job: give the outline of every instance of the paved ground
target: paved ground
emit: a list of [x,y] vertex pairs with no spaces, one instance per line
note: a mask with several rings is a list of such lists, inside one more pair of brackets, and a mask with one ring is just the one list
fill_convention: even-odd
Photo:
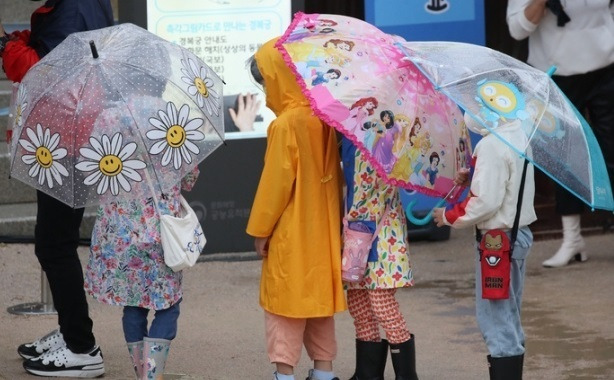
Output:
[[[557,248],[559,242],[555,240],[536,242],[529,260],[523,315],[527,338],[525,379],[614,379],[614,288],[614,233],[587,237],[590,261],[560,269],[545,269],[539,264]],[[165,379],[271,379],[272,366],[267,361],[263,340],[263,316],[257,300],[260,265],[259,261],[205,261],[185,273],[185,293],[178,337],[173,342]],[[416,286],[399,292],[398,297],[411,330],[416,336],[418,374],[421,380],[453,379],[458,380],[487,379],[486,352],[473,315],[473,266],[470,251],[471,231],[453,231],[450,240],[443,242],[416,242],[412,247]],[[43,315],[27,316],[9,314],[5,309],[18,304],[40,300],[40,270],[31,245],[1,245],[0,253],[0,379],[14,380],[34,378],[25,374],[15,350],[17,345],[37,337],[56,327],[56,316]],[[131,379],[132,373],[120,326],[120,308],[102,305],[91,299],[91,311],[97,338],[105,354],[106,379]],[[337,335],[340,351],[334,368],[341,379],[350,378],[354,367],[353,328],[349,314],[345,312],[337,316]],[[297,379],[305,378],[309,365],[305,353],[297,371]],[[395,377],[389,362],[386,373],[388,379]],[[87,247],[81,249],[83,260],[87,254]],[[254,257],[249,253],[238,257]]]

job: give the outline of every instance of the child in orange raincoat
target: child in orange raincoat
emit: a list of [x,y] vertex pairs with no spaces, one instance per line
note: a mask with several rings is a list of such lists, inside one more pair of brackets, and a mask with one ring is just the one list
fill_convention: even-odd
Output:
[[326,380],[336,379],[331,368],[337,352],[333,315],[346,309],[340,270],[341,264],[340,252],[341,178],[340,159],[334,130],[315,117],[292,73],[275,47],[275,39],[263,45],[255,54],[251,67],[254,78],[264,85],[267,105],[277,116],[268,129],[264,167],[247,226],[247,233],[255,238],[255,249],[263,259],[260,289],[260,303],[265,311],[267,349],[270,361],[276,364],[274,379],[285,380],[294,378],[293,371],[300,358],[303,344],[314,363],[314,369],[310,370],[309,379]]

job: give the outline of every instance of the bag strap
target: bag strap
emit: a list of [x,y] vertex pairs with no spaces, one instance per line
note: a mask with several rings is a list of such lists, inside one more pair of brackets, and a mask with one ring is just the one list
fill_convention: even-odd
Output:
[[518,231],[519,227],[519,222],[521,211],[522,202],[527,169],[529,161],[525,157],[522,176],[519,192],[518,200],[516,210],[516,214],[513,227],[512,229],[510,245],[510,255],[512,253],[517,236]]
[[373,243],[377,238],[383,224],[384,219],[386,218],[389,213],[391,209],[390,202],[387,202],[387,205],[383,215],[379,222],[376,225],[376,226],[371,243]]
[[[146,180],[148,184],[151,191],[151,196],[146,199],[151,198],[159,217],[163,215],[168,215],[167,213],[163,214],[160,209],[158,203],[157,193],[154,188],[150,175],[148,171],[145,171]],[[165,195],[161,190],[160,194],[161,194],[159,198],[164,199]]]
[[[386,217],[391,209],[391,202],[386,202],[386,208],[384,212],[384,213],[379,221],[376,225],[371,242],[372,243],[376,240],[379,233],[383,224],[383,222]],[[347,213],[347,202],[348,201],[344,200],[344,211],[343,224],[346,228],[348,226]]]

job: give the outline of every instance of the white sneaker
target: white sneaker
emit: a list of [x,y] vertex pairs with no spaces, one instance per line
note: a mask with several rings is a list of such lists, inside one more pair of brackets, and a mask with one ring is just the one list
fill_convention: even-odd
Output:
[[29,373],[40,376],[55,377],[95,378],[104,374],[104,368],[103,357],[100,349],[97,345],[90,353],[78,354],[73,353],[65,346],[52,351],[49,351],[41,356],[24,361],[23,365],[25,370]]
[[[314,374],[314,369],[310,369],[308,373],[308,376],[306,380],[319,380]],[[339,380],[339,378],[337,377],[335,377],[330,380]]]
[[29,359],[37,357],[47,352],[66,346],[66,344],[60,331],[57,329],[52,331],[46,335],[35,341],[31,343],[22,344],[18,347],[17,351],[20,356],[25,359]]

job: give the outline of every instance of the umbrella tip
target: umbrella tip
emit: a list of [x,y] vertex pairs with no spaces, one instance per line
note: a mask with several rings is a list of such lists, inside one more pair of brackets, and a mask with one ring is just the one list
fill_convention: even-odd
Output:
[[548,69],[547,74],[549,77],[553,77],[552,76],[555,72],[557,69],[557,67],[553,65],[554,66],[552,66]]
[[93,58],[96,59],[99,57],[96,46],[93,40],[92,40],[89,42],[92,53]]

